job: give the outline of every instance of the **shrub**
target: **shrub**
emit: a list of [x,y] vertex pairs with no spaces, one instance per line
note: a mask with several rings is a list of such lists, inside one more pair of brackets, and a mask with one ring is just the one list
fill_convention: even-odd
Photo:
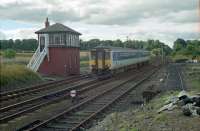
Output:
[[16,52],[12,49],[8,49],[3,52],[3,57],[8,58],[14,58],[16,56]]

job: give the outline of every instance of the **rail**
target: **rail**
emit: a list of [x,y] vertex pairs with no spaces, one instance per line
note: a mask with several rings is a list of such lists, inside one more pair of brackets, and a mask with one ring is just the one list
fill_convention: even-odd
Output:
[[[62,93],[59,91],[54,94],[52,94],[38,98],[36,100],[34,99],[13,105],[13,106],[6,107],[0,112],[6,111],[4,110],[8,111],[12,109],[12,110],[17,109],[14,107],[19,107],[20,109],[20,110],[16,112],[9,115],[5,115],[4,117],[0,118],[0,121],[1,123],[6,122],[21,115],[25,113],[31,112],[41,107],[54,103],[61,101],[61,100],[70,98],[70,96],[69,92],[65,93]],[[96,87],[100,86],[105,83],[110,81],[112,80],[107,80],[103,81],[96,82],[92,85],[86,86],[88,84],[85,84],[86,88],[83,84],[81,87],[83,87],[85,88],[77,90],[78,93],[83,93],[91,89],[98,88]],[[38,100],[40,101],[39,104],[34,104],[34,100],[35,101]],[[27,107],[26,105],[24,109],[23,106],[26,104],[30,104],[31,102],[31,105]],[[73,87],[76,88],[78,87]],[[54,97],[49,97],[52,96]],[[41,101],[43,100],[44,102]],[[66,91],[65,89],[64,91]]]
[[18,89],[11,91],[0,93],[0,97],[1,103],[3,100],[7,100],[20,96],[20,95],[24,95],[30,93],[31,93],[44,89],[49,88],[55,86],[55,84],[59,85],[66,84],[70,82],[74,82],[72,81],[75,80],[79,78],[83,78],[86,76],[84,75],[80,75],[78,76],[73,76],[65,79],[54,81],[42,83],[43,84],[34,85],[30,87],[19,89]]
[[180,81],[180,87],[182,90],[186,90],[184,88],[183,80],[180,72],[178,72],[179,77]]
[[[76,130],[81,126],[86,123],[91,119],[102,111],[117,100],[118,99],[124,95],[132,89],[139,85],[140,84],[145,80],[149,78],[152,74],[156,72],[156,70],[153,70],[149,75],[149,72],[145,78],[141,79],[132,86],[128,88],[120,88],[120,87],[136,78],[140,75],[137,75],[135,76],[130,79],[127,80],[118,85],[106,90],[105,90],[99,94],[96,95],[74,106],[68,109],[68,110],[61,113],[47,120],[42,122],[39,124],[34,126],[27,130],[29,131],[33,131],[44,127],[49,123],[55,120],[57,121],[60,119],[58,118],[63,118],[63,116],[69,115],[71,113],[75,111],[83,109],[80,107],[84,106],[89,103],[94,101],[98,98],[104,98],[103,96],[106,94],[108,95],[106,96],[111,96],[107,93],[112,92],[117,88],[119,92],[117,94],[117,92],[114,93],[115,99],[113,99],[112,98],[111,103],[109,103],[105,105],[101,108],[99,108],[96,112],[92,113],[88,118],[88,116],[83,120],[79,123],[76,123],[76,125],[69,129],[72,130]],[[109,102],[111,101],[109,99],[107,102]],[[146,75],[143,71],[144,74],[142,75]],[[121,91],[123,92],[119,93],[120,91]],[[105,100],[107,99],[103,99]],[[101,102],[100,104],[102,104]]]

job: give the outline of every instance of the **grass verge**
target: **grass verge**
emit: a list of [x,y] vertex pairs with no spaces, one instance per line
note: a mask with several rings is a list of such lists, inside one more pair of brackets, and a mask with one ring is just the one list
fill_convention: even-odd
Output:
[[189,86],[192,91],[195,91],[200,92],[200,64],[189,64],[191,65],[187,65],[185,69],[186,78],[186,82],[189,83]]
[[12,85],[23,84],[28,83],[32,81],[36,81],[41,80],[41,77],[36,73],[30,70],[24,66],[16,64],[1,64],[0,67],[1,71],[0,72],[1,76],[0,83],[1,87],[3,86]]

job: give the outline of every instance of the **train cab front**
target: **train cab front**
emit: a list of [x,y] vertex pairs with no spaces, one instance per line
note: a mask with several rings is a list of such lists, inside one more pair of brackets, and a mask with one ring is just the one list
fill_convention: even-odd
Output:
[[99,80],[107,79],[111,77],[112,77],[109,64],[108,61],[109,63],[109,52],[108,52],[103,49],[93,49],[92,51],[91,49],[90,56],[90,64],[91,72],[97,76]]

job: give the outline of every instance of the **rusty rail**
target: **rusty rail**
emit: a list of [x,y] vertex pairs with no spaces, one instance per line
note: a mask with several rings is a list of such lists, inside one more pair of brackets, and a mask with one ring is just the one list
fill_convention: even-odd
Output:
[[47,82],[42,84],[36,85],[26,88],[14,90],[15,91],[4,92],[0,94],[0,99],[1,101],[6,100],[13,99],[11,98],[19,97],[19,96],[28,94],[32,93],[45,89],[53,87],[56,85],[57,86],[64,84],[65,84],[77,81],[78,80],[79,80],[84,77],[84,75],[80,75],[78,76],[74,76],[64,79],[55,81]]
[[[59,119],[64,118],[68,113],[68,115],[73,112],[76,111],[80,110],[81,107],[81,110],[84,106],[98,99],[98,98],[102,98],[104,95],[108,94],[114,90],[117,89],[121,89],[118,87],[120,87],[129,82],[137,78],[137,76],[141,75],[141,74],[137,75],[128,80],[125,81],[118,85],[111,88],[112,89],[105,90],[101,93],[96,95],[93,97],[89,98],[89,99],[82,102],[77,105],[76,105],[72,107],[66,111],[59,114],[33,127],[27,130],[31,131],[36,130],[41,128],[45,128],[46,124],[47,126],[49,122],[50,123],[56,121],[54,120],[59,121]],[[147,79],[154,73],[156,72],[156,70],[152,70],[154,71],[149,74],[149,75],[141,80],[138,81],[135,85],[131,87],[126,89],[127,90],[121,93],[123,94],[118,95],[108,103],[103,106],[98,110],[85,118],[75,126],[70,128],[70,130],[74,130],[78,129],[78,128],[86,123],[93,118],[98,114],[108,107],[118,99],[125,95],[128,92],[133,89]],[[142,74],[143,75],[146,73],[147,72],[143,72],[144,74]],[[122,92],[117,92],[120,93]],[[124,88],[123,89],[124,91]]]

